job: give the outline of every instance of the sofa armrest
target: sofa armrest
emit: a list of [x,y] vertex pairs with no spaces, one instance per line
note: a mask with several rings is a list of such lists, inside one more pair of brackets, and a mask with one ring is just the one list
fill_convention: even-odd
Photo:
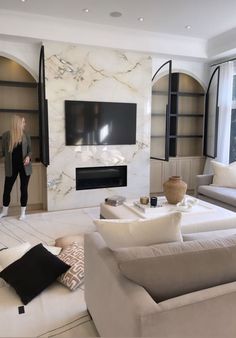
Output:
[[209,185],[212,184],[213,180],[213,176],[215,175],[211,174],[205,174],[203,175],[197,175],[196,177],[195,194],[196,195],[198,194],[198,190],[199,186],[205,185]]
[[107,246],[102,237],[98,232],[85,234],[85,300],[89,311],[93,319],[100,336],[105,337],[138,337],[142,336],[142,327],[141,318],[145,315],[161,311],[159,306],[151,297],[144,288],[130,281],[121,274],[114,254]]
[[183,337],[196,338],[222,338],[220,337],[235,338],[236,326],[233,313],[236,311],[236,282],[233,282],[202,290],[174,298],[168,300],[158,304],[163,311],[150,314],[145,318],[143,318],[143,337],[157,337],[157,331],[160,337],[171,338],[179,338]]

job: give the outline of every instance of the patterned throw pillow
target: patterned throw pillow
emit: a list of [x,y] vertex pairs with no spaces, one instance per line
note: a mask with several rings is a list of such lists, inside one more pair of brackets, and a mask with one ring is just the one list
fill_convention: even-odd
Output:
[[80,243],[74,242],[72,244],[68,246],[64,249],[62,251],[57,257],[59,258],[64,262],[70,265],[71,267],[67,272],[61,275],[58,279],[58,281],[73,291],[76,290],[83,281],[84,277],[84,250],[83,246],[80,245]]

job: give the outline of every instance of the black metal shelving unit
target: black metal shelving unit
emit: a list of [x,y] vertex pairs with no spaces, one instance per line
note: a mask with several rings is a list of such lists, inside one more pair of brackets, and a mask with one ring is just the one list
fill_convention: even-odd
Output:
[[[172,91],[171,90],[171,95],[186,96],[192,97],[205,96],[205,94],[203,93],[188,92]],[[154,91],[156,90],[152,91],[152,95],[168,95],[168,92],[166,91]],[[172,75],[173,77],[173,74]]]
[[[40,138],[40,137],[36,135],[35,137],[34,135],[30,137],[32,138],[30,139],[35,139],[36,140]],[[2,136],[0,136],[0,139],[2,139]]]
[[[165,90],[157,90],[157,88],[152,91],[152,95],[162,96],[167,97],[169,94],[170,100],[170,110],[168,116],[169,122],[168,134],[162,135],[152,135],[150,139],[161,138],[166,137],[166,144],[168,144],[168,156],[166,156],[165,160],[168,160],[169,157],[177,157],[177,145],[178,139],[195,139],[203,138],[203,129],[201,134],[196,133],[192,134],[178,134],[178,124],[182,123],[183,119],[189,119],[189,123],[192,123],[190,119],[201,119],[203,123],[204,112],[194,113],[187,113],[189,112],[181,113],[179,110],[179,100],[184,97],[189,98],[198,98],[203,97],[204,99],[205,94],[204,92],[184,91],[180,91],[180,73],[170,73],[169,76],[170,77],[169,81],[170,85],[169,87],[169,91]],[[167,116],[165,112],[156,113],[153,111],[151,115],[154,120],[159,118],[163,118]],[[152,157],[150,157],[156,159],[158,158]]]
[[0,108],[0,112],[9,113],[34,113],[38,114],[39,111],[38,110],[24,109],[14,109],[4,108]]
[[11,87],[15,87],[32,88],[37,88],[38,84],[37,82],[26,82],[14,81],[10,81],[0,80],[0,86]]

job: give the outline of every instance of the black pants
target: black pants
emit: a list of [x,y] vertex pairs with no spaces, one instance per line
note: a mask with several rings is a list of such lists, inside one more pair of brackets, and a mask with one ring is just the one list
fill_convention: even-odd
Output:
[[4,191],[3,196],[3,206],[8,207],[10,203],[10,195],[14,184],[19,173],[20,177],[20,186],[21,196],[20,200],[21,204],[21,207],[25,207],[27,205],[28,197],[28,185],[30,177],[30,174],[28,177],[26,174],[23,165],[22,166],[13,168],[13,173],[11,177],[5,177]]

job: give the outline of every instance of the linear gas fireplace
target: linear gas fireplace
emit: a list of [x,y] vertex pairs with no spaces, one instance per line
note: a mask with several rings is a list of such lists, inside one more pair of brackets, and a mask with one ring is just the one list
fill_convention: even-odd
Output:
[[116,187],[127,186],[127,166],[104,166],[102,167],[88,167],[76,168],[76,190],[94,189],[112,187]]

